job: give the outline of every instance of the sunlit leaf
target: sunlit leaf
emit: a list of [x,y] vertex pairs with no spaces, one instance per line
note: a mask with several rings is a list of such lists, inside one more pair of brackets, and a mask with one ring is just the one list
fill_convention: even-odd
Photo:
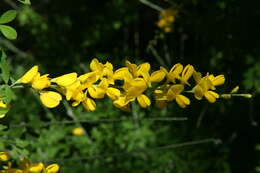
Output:
[[5,25],[0,25],[0,30],[4,36],[8,39],[13,40],[17,38],[17,33],[15,29],[9,26]]
[[10,10],[6,12],[0,16],[0,24],[4,24],[10,22],[15,19],[15,18],[17,14],[16,10]]

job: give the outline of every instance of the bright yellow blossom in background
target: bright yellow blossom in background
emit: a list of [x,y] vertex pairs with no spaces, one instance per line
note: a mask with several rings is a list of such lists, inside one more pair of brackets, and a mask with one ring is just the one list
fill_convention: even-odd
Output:
[[169,8],[160,12],[160,16],[159,16],[160,18],[158,22],[157,21],[157,26],[162,29],[164,30],[164,32],[168,33],[173,31],[173,26],[172,26],[174,22],[179,11],[174,7],[170,7],[172,8]]
[[79,127],[76,128],[75,127],[72,131],[72,134],[76,136],[80,136],[84,134],[85,132],[83,128]]

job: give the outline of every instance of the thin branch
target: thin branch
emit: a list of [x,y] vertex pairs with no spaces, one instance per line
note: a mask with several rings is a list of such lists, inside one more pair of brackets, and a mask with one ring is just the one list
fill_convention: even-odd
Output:
[[[47,122],[40,125],[40,127],[42,127],[54,125],[62,125],[69,124],[86,123],[116,123],[130,121],[134,121],[134,119],[133,118],[129,118],[125,119],[121,118],[122,119],[105,119],[93,120],[89,120],[65,121],[61,121]],[[187,117],[153,117],[149,118],[140,118],[137,120],[142,121],[158,121],[165,122],[182,121],[186,121],[187,119]],[[23,123],[19,124],[10,124],[11,129],[12,128],[29,127],[31,126],[31,124]]]
[[198,129],[200,127],[202,120],[203,119],[206,112],[208,108],[209,104],[207,103],[202,109],[197,121],[196,126]]
[[165,66],[166,66],[166,64],[163,60],[162,58],[158,53],[155,48],[151,45],[150,44],[147,48],[147,50],[150,50],[154,56],[160,64],[160,65]]
[[[143,153],[154,152],[164,150],[168,150],[173,149],[190,146],[208,143],[214,143],[215,145],[220,144],[221,144],[222,141],[219,139],[211,138],[207,138],[209,139],[206,139],[194,141],[185,142],[176,144],[167,145],[163,146],[159,146],[151,148],[137,149],[130,152],[119,152],[104,154],[90,156],[84,157],[77,157],[65,159],[58,159],[50,161],[46,161],[44,162],[51,163],[55,162],[58,163],[70,161],[77,161],[90,160],[101,159],[105,159],[108,157],[119,157],[127,155],[130,155],[138,153]],[[173,150],[172,150],[170,151],[175,151]]]
[[161,7],[147,0],[139,0],[140,2],[158,11],[162,11],[165,10]]
[[63,104],[66,109],[67,113],[68,116],[72,118],[75,123],[76,124],[81,127],[84,131],[84,135],[87,137],[88,141],[92,143],[92,141],[88,134],[83,126],[78,120],[70,106],[67,101],[63,101]]
[[16,47],[11,41],[4,39],[0,37],[0,44],[1,44],[18,55],[19,57],[26,58],[28,57],[28,54]]

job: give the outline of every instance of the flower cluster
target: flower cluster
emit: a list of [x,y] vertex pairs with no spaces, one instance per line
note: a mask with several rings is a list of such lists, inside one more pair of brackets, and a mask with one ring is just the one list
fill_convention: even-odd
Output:
[[[219,96],[215,91],[217,86],[222,85],[225,80],[224,75],[215,76],[211,74],[206,74],[206,76],[202,77],[201,73],[197,72],[192,65],[183,66],[181,63],[175,64],[169,71],[165,68],[161,66],[159,70],[150,73],[151,67],[148,62],[138,65],[127,61],[125,66],[114,71],[112,63],[107,62],[103,64],[96,59],[93,59],[90,64],[91,71],[81,75],[74,73],[67,74],[54,78],[49,78],[49,74],[41,75],[38,71],[38,66],[34,66],[19,79],[15,84],[31,84],[32,88],[36,89],[40,95],[40,99],[44,106],[51,108],[58,106],[63,97],[73,105],[71,106],[77,106],[82,103],[87,111],[94,111],[96,108],[96,104],[95,99],[101,99],[107,96],[112,100],[113,105],[123,110],[127,110],[130,108],[131,102],[137,101],[141,107],[145,108],[151,105],[151,101],[146,92],[150,87],[152,90],[157,107],[163,107],[169,102],[175,100],[180,107],[184,108],[190,104],[190,99],[183,94],[186,93],[194,93],[196,99],[200,100],[204,97],[211,103],[215,102]],[[195,85],[196,86],[191,87],[190,80],[193,76]],[[184,90],[189,86],[190,90]]]
[[0,165],[1,163],[0,173],[57,173],[59,170],[59,165],[55,164],[52,164],[46,167],[45,167],[43,163],[39,162],[40,163],[31,163],[27,158],[23,158],[21,161],[20,166],[21,167],[17,168],[12,167],[12,162],[10,161],[10,157],[8,153],[4,152],[0,152]]
[[162,29],[167,33],[172,32],[173,28],[172,27],[173,22],[174,22],[176,17],[178,13],[178,10],[175,8],[171,8],[164,10],[160,12],[160,18],[158,22],[157,21],[157,26]]

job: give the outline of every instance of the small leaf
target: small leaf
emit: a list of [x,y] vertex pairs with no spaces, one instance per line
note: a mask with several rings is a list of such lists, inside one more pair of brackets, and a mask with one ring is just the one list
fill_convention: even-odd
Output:
[[9,104],[11,101],[16,99],[16,96],[13,91],[8,85],[4,85],[4,87],[5,91],[4,89],[5,96],[2,100],[6,103],[4,104]]
[[1,75],[5,83],[7,84],[9,80],[10,74],[10,69],[8,64],[6,60],[6,55],[4,51],[2,49],[1,54],[2,52],[1,61],[1,65],[0,63],[1,71],[2,71]]
[[7,126],[0,124],[0,131],[7,129]]
[[4,108],[0,107],[0,115],[6,114],[9,110],[9,108]]
[[16,10],[10,10],[6,12],[0,17],[0,24],[4,24],[10,22],[15,19],[15,18],[17,14]]
[[17,33],[15,29],[9,26],[4,25],[0,25],[0,30],[4,36],[8,39],[13,40],[17,38]]
[[31,5],[31,4],[30,0],[17,0],[20,2],[26,5]]

